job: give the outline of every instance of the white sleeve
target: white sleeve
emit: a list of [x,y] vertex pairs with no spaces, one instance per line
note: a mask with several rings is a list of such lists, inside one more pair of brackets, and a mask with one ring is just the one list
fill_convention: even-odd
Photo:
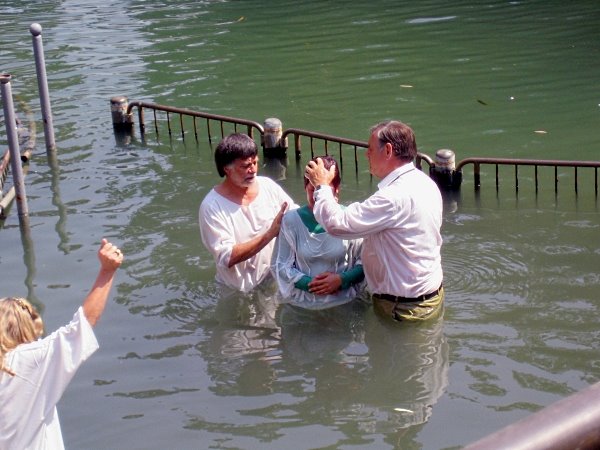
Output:
[[313,209],[316,220],[332,235],[348,239],[362,238],[394,226],[396,222],[397,205],[388,198],[379,193],[375,193],[362,202],[355,202],[344,208],[336,202],[331,189],[324,188],[315,192],[315,204]]
[[217,265],[227,269],[233,248],[236,243],[233,228],[230,224],[231,216],[227,217],[219,208],[213,208],[214,203],[205,201],[201,205],[199,211],[199,222],[201,239],[205,247],[210,251],[214,258]]

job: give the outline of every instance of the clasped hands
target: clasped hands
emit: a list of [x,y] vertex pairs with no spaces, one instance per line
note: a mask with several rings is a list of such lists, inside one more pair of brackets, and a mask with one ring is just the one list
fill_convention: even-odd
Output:
[[319,295],[325,295],[332,294],[338,291],[342,284],[342,280],[340,275],[336,273],[330,272],[324,272],[313,277],[312,281],[308,283],[309,291],[314,294]]

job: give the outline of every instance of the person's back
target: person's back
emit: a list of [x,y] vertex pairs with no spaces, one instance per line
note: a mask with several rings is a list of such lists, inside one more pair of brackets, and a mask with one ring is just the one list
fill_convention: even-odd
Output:
[[82,308],[79,308],[70,324],[61,328],[43,339],[19,345],[4,356],[4,363],[15,375],[11,375],[5,371],[0,371],[0,449],[41,448],[59,449],[64,447],[56,405],[80,365],[99,347],[90,324],[85,318]]
[[[439,287],[443,278],[440,253],[442,242],[440,230],[442,222],[443,201],[437,185],[426,174],[415,168],[411,168],[389,184],[374,194],[374,200],[390,201],[389,212],[379,225],[381,229],[373,228],[373,232],[365,236],[362,257],[368,284],[374,288],[373,292],[390,292],[402,297],[412,297],[414,292],[431,292]],[[367,270],[371,267],[386,267],[390,270]],[[381,247],[394,249],[394,252],[380,252]],[[393,180],[398,171],[391,174]]]
[[43,323],[38,312],[26,299],[19,297],[0,298],[0,449],[63,449],[64,445],[56,405],[81,364],[97,350],[98,344],[92,328],[103,314],[116,271],[123,261],[123,255],[117,247],[103,239],[98,252],[101,267],[90,291],[68,325],[62,327],[42,339]]

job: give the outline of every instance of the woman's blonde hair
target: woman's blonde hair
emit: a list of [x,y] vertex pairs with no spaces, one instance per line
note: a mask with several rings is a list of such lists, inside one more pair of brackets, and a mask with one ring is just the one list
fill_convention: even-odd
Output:
[[33,307],[29,301],[23,298],[15,297],[0,298],[0,371],[5,371],[11,375],[15,375],[13,371],[4,364],[4,358],[7,353],[21,344],[36,341],[43,333],[43,322],[37,310]]

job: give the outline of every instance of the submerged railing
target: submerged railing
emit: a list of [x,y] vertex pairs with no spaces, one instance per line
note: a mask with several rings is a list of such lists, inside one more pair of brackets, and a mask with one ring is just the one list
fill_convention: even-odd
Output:
[[[358,173],[358,149],[365,149],[369,146],[367,142],[296,128],[282,129],[280,119],[266,119],[264,127],[257,122],[239,118],[137,101],[129,103],[126,97],[114,97],[111,101],[114,128],[131,128],[133,124],[132,110],[137,107],[138,111],[140,133],[144,134],[146,130],[144,112],[144,108],[153,110],[154,127],[157,137],[159,133],[157,111],[165,112],[169,136],[175,134],[171,115],[178,115],[180,136],[185,139],[186,129],[183,117],[190,116],[193,120],[191,127],[197,141],[199,134],[196,118],[204,118],[206,122],[208,140],[212,144],[211,122],[215,121],[219,123],[220,137],[225,137],[224,123],[234,124],[234,131],[238,131],[238,127],[245,127],[247,135],[254,137],[254,131],[260,134],[261,144],[266,154],[270,156],[284,155],[288,147],[288,137],[293,136],[293,146],[298,163],[302,150],[302,139],[308,139],[312,158],[315,154],[316,142],[320,142],[319,148],[327,154],[331,151],[336,151],[342,168],[345,160],[344,149],[352,150],[355,172]],[[539,187],[539,167],[552,167],[554,171],[554,190],[558,193],[559,177],[559,168],[571,168],[575,171],[573,184],[576,195],[579,191],[579,168],[594,168],[594,194],[598,197],[598,172],[600,161],[543,160],[469,157],[455,164],[454,151],[443,149],[436,151],[435,158],[423,153],[417,153],[416,166],[422,170],[422,160],[429,164],[429,174],[443,190],[459,190],[463,177],[463,168],[473,165],[473,184],[476,191],[481,188],[481,165],[495,165],[495,186],[498,191],[500,184],[499,166],[514,166],[514,186],[518,193],[520,183],[519,168],[525,166],[534,166],[534,186],[537,194]]]
[[594,168],[594,189],[596,196],[598,193],[598,169],[600,166],[600,161],[575,161],[553,160],[515,159],[493,158],[466,158],[458,163],[455,170],[462,173],[462,168],[470,164],[473,164],[474,184],[475,189],[479,189],[481,182],[481,165],[487,164],[495,166],[495,175],[496,189],[499,189],[499,166],[514,166],[514,177],[515,189],[519,190],[519,166],[534,166],[534,179],[535,191],[538,192],[539,182],[539,177],[538,168],[545,166],[554,168],[554,191],[558,192],[559,176],[558,168],[563,167],[574,168],[574,189],[577,194],[579,189],[578,176],[578,168]]
[[254,129],[262,136],[264,132],[262,125],[257,122],[249,120],[204,112],[199,112],[187,109],[161,105],[139,101],[135,101],[127,105],[126,112],[127,117],[131,117],[133,107],[138,109],[139,124],[141,134],[145,133],[145,127],[144,108],[153,110],[154,128],[157,135],[159,134],[156,111],[161,111],[166,112],[168,131],[170,137],[173,133],[171,114],[176,114],[179,118],[180,131],[182,138],[185,138],[185,125],[183,119],[184,116],[189,116],[193,119],[192,127],[196,141],[198,140],[199,132],[198,134],[197,118],[202,118],[206,120],[207,134],[208,139],[212,144],[211,121],[219,122],[221,139],[225,134],[223,123],[232,123],[235,131],[238,131],[237,126],[246,126],[246,132],[249,136],[254,137]]

